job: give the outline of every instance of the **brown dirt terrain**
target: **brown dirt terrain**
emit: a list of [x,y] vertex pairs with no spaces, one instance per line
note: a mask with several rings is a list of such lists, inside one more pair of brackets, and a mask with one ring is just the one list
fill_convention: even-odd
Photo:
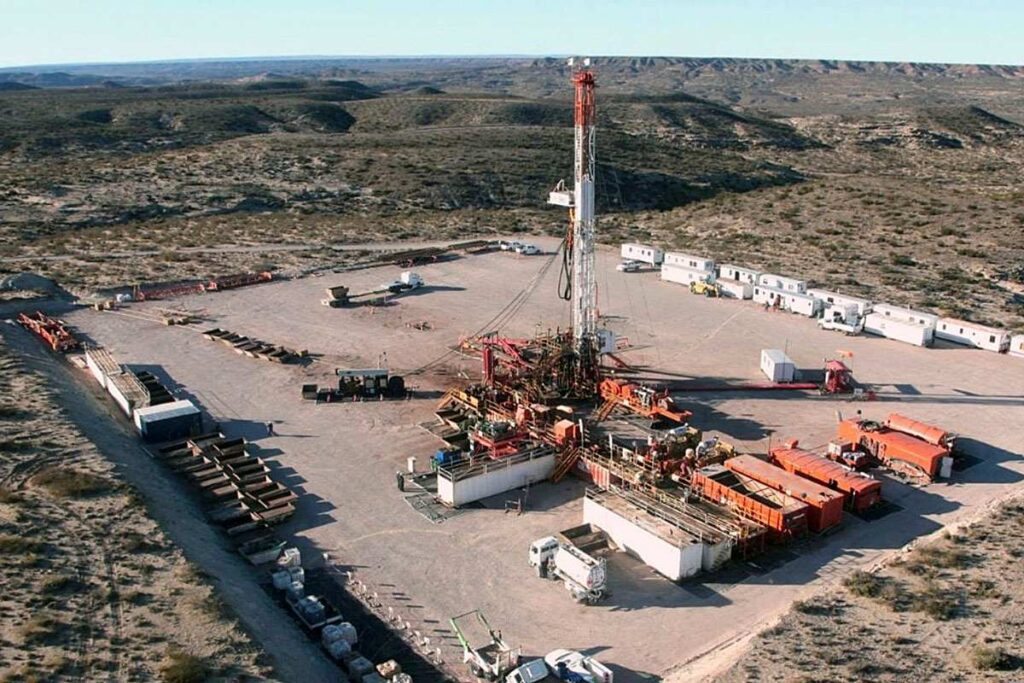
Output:
[[5,616],[0,627],[0,681],[166,680],[170,681],[231,680],[268,675],[261,653],[229,612],[201,571],[184,557],[148,515],[139,494],[120,480],[113,467],[67,418],[50,393],[47,383],[4,345],[0,349],[0,466],[0,606]]
[[904,552],[876,572],[854,572],[840,585],[821,595],[795,603],[789,615],[754,639],[748,652],[728,672],[714,679],[718,683],[734,683],[771,680],[800,682],[941,680],[946,681],[1020,681],[1024,660],[1024,562],[1024,505],[1018,498],[976,522]]

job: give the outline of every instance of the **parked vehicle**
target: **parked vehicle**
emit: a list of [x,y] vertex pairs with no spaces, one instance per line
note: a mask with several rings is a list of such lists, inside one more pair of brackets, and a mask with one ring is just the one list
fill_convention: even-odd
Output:
[[827,330],[839,331],[849,335],[859,334],[864,329],[864,320],[854,305],[827,304],[818,323],[819,328]]
[[625,260],[616,265],[616,270],[619,272],[628,272],[626,273],[638,272],[641,268],[643,264],[639,261],[633,260]]
[[523,243],[516,241],[499,241],[499,248],[503,251],[510,251],[514,252],[523,246]]
[[546,536],[535,541],[531,544],[529,552],[529,564],[536,569],[538,577],[562,580],[565,587],[576,601],[594,604],[602,598],[606,591],[607,565],[603,558],[597,559],[568,543],[560,541],[553,536]]
[[424,285],[424,281],[417,273],[410,271],[401,272],[400,278],[398,280],[382,285],[382,288],[392,293],[396,293],[408,290],[416,289]]
[[696,281],[690,283],[689,288],[691,293],[701,295],[710,298],[716,298],[720,296],[720,290],[718,284],[705,281]]
[[532,244],[523,244],[515,249],[515,252],[522,255],[536,255],[541,253],[541,250],[536,246]]

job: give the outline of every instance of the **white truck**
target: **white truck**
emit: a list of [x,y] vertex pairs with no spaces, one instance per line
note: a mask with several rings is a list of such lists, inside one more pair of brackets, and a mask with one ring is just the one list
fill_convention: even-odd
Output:
[[863,331],[864,325],[864,319],[855,304],[827,304],[821,317],[818,321],[818,326],[822,329],[843,332],[848,335],[856,335]]
[[562,580],[565,587],[576,601],[594,605],[606,594],[607,582],[607,564],[605,558],[595,558],[572,544],[568,539],[546,536],[535,541],[531,544],[529,552],[529,564],[536,569],[538,577]]
[[386,289],[389,292],[396,293],[421,287],[425,284],[420,275],[412,271],[403,271],[398,280],[382,285],[382,289]]
[[595,659],[579,652],[565,649],[557,649],[550,652],[543,658],[520,663],[521,648],[513,648],[503,639],[500,631],[492,629],[483,614],[478,609],[449,619],[450,624],[463,649],[463,658],[474,676],[489,681],[505,683],[554,683],[558,681],[568,681],[574,683],[614,683],[614,672]]

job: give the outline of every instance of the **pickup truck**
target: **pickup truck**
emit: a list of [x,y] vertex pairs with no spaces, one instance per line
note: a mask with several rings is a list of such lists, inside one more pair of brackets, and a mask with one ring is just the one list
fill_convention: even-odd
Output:
[[396,293],[408,290],[416,289],[424,285],[423,279],[416,273],[410,271],[406,271],[401,274],[399,279],[381,286],[381,289],[384,289],[391,293]]

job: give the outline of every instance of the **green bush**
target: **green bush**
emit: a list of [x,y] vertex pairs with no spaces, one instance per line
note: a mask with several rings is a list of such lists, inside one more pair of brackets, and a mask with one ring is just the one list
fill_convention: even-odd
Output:
[[171,648],[167,652],[165,661],[160,671],[162,681],[166,683],[200,683],[208,679],[209,673],[208,668],[204,661],[198,657],[175,648]]
[[45,489],[55,496],[62,498],[74,498],[85,497],[98,494],[109,490],[112,484],[103,477],[81,471],[51,467],[42,471],[31,479],[31,483]]

